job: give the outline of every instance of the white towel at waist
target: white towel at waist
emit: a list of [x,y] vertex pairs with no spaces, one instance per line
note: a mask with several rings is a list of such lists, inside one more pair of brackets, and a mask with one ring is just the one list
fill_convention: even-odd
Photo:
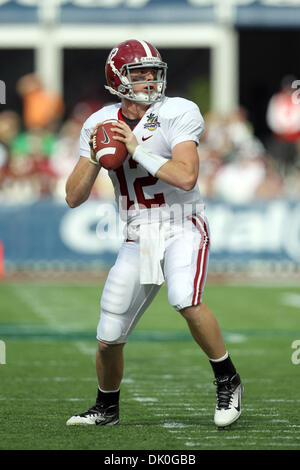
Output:
[[132,224],[129,224],[127,233],[129,238],[133,240],[139,241],[140,249],[140,284],[156,284],[161,285],[164,281],[164,277],[160,262],[163,260],[165,248],[165,237],[163,224],[159,222],[155,222],[150,224],[141,224],[137,226]]

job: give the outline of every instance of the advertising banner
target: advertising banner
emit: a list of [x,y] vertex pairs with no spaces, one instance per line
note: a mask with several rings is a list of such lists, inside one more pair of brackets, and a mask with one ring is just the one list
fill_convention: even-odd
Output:
[[61,3],[60,21],[64,23],[90,22],[111,23],[119,23],[123,24],[130,23],[170,23],[178,22],[182,23],[187,22],[213,22],[215,18],[215,13],[214,2],[211,1],[199,2],[191,0],[94,0],[78,1],[74,0]]
[[[120,223],[115,203],[105,201],[92,200],[75,209],[70,209],[64,204],[58,204],[51,202],[39,202],[34,204],[21,206],[4,205],[0,206],[0,236],[4,249],[5,263],[7,267],[29,267],[43,262],[48,267],[55,263],[62,263],[65,267],[96,266],[107,267],[113,264],[124,237],[123,233],[124,223]],[[274,202],[236,206],[220,203],[210,203],[206,205],[206,214],[209,221],[211,233],[211,249],[210,264],[221,265],[227,264],[246,268],[255,262],[290,262],[300,266],[300,202],[291,202],[280,200]]]
[[294,0],[150,0],[53,0],[49,1],[39,0],[0,0],[0,23],[15,23],[58,22],[69,24],[97,23],[101,24],[162,23],[201,23],[224,22],[241,27],[292,27],[299,28],[300,22],[300,0]]
[[39,4],[38,0],[0,0],[0,24],[19,23],[37,23],[39,20]]

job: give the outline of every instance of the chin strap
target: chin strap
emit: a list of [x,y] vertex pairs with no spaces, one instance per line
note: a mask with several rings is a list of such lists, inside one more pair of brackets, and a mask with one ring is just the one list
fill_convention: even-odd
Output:
[[[163,97],[161,94],[157,93],[153,94],[154,96],[152,97],[148,95],[144,94],[145,93],[140,93],[137,95],[133,93],[134,96],[132,98],[129,94],[127,95],[126,95],[118,91],[107,85],[104,85],[105,89],[107,89],[111,94],[116,95],[121,98],[125,98],[131,101],[135,101],[139,103],[141,103],[150,104],[161,100]],[[151,98],[149,99],[139,99],[139,95],[143,95],[148,97],[149,96]],[[130,94],[130,89],[129,92]]]
[[103,86],[106,88],[104,89],[107,89],[110,93],[115,95],[120,96],[119,92],[118,92],[111,87],[107,85]]

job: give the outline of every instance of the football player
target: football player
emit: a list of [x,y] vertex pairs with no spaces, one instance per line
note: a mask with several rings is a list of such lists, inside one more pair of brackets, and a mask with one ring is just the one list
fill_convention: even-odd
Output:
[[101,168],[93,149],[92,140],[101,122],[115,118],[118,122],[111,127],[116,133],[114,138],[124,143],[128,151],[128,156],[123,165],[109,174],[113,184],[121,216],[126,219],[127,233],[115,263],[108,274],[101,300],[101,312],[97,332],[96,368],[98,379],[96,404],[84,413],[74,415],[67,421],[67,425],[116,425],[119,421],[119,402],[120,386],[123,374],[123,348],[140,317],[151,303],[164,281],[167,285],[169,302],[186,320],[192,336],[209,359],[215,378],[217,397],[214,420],[218,427],[228,426],[239,418],[241,410],[242,383],[225,347],[219,325],[213,313],[201,300],[206,279],[209,254],[209,228],[197,183],[199,164],[197,146],[204,127],[204,122],[197,105],[190,101],[179,97],[170,98],[165,96],[167,64],[163,62],[159,51],[149,42],[139,40],[129,40],[120,44],[111,51],[106,62],[105,70],[108,90],[120,98],[122,102],[104,107],[90,116],[82,126],[80,158],[67,182],[66,189],[66,200],[70,207],[76,207],[88,199],[95,180]]

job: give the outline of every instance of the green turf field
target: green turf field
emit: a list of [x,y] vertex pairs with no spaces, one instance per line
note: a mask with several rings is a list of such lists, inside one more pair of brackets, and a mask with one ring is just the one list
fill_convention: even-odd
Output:
[[66,427],[65,422],[74,412],[83,412],[94,403],[97,387],[94,365],[95,337],[101,288],[91,285],[37,282],[1,282],[0,287],[0,339],[6,344],[6,364],[0,365],[0,449],[137,449],[154,450],[163,449],[190,450],[213,449],[300,449],[300,366],[292,363],[292,342],[300,339],[300,288],[286,286],[276,287],[259,286],[207,285],[204,299],[215,313],[220,323],[228,349],[242,377],[245,387],[242,417],[230,429],[222,431],[216,429],[213,420],[215,401],[215,390],[211,368],[205,356],[191,338],[184,319],[168,305],[166,288],[163,288],[140,322],[125,349],[125,374],[121,391],[121,410],[120,425],[112,427]]

